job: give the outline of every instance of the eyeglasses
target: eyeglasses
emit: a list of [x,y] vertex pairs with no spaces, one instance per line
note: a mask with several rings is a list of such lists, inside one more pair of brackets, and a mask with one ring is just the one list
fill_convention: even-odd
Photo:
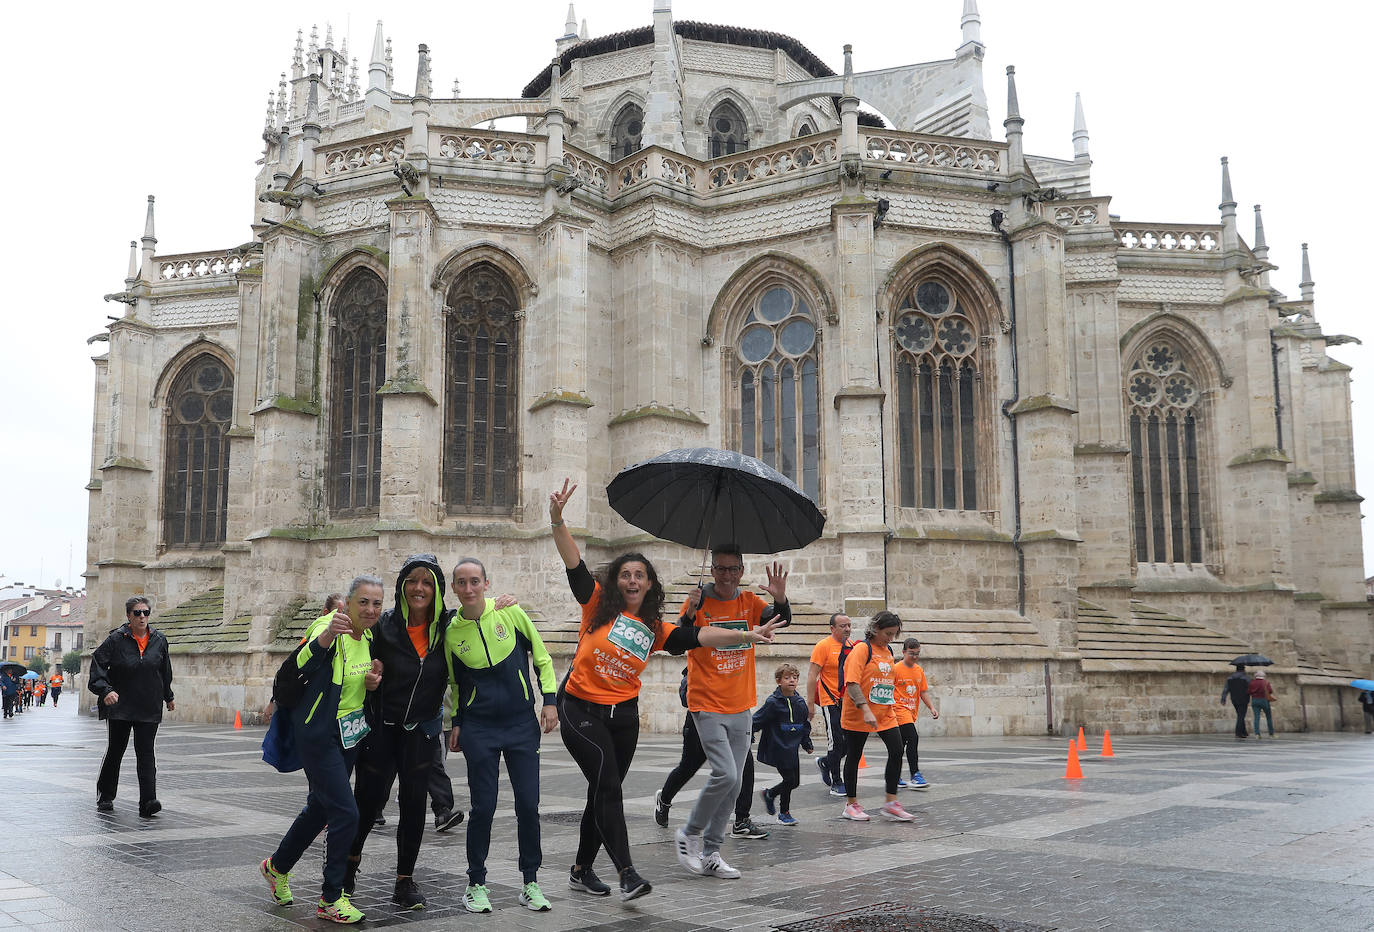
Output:
[[742,565],[719,565],[713,564],[711,568],[713,571],[725,573],[741,573],[743,568]]
[[150,610],[146,609],[140,610],[136,609],[131,612],[134,616],[144,617],[148,617],[150,614]]

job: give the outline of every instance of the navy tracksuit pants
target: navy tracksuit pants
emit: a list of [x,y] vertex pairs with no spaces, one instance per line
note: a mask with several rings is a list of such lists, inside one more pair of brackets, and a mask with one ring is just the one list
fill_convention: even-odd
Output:
[[517,818],[518,862],[524,883],[536,881],[542,861],[539,819],[539,725],[534,715],[526,713],[516,720],[495,723],[465,720],[459,729],[460,747],[466,759],[470,801],[466,846],[470,884],[486,884],[486,861],[490,845],[491,828],[498,798],[499,759],[504,755],[507,773],[511,781]]
[[343,749],[336,727],[331,734],[303,736],[297,731],[305,774],[309,782],[307,802],[271,857],[272,866],[278,871],[290,872],[321,831],[327,828],[322,889],[322,899],[333,903],[340,895],[346,871],[346,859],[358,825],[358,814],[350,779],[359,748]]

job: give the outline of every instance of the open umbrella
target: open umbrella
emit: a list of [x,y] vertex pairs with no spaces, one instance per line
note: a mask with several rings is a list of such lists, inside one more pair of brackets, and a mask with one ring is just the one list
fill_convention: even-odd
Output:
[[1228,663],[1233,665],[1256,666],[1265,666],[1272,665],[1273,661],[1262,655],[1252,653],[1237,657]]
[[1362,690],[1374,691],[1374,680],[1364,679],[1355,679],[1350,682],[1350,686]]
[[735,542],[745,553],[775,553],[802,547],[820,537],[825,519],[814,502],[785,476],[756,459],[739,453],[709,448],[677,449],[621,470],[607,487],[608,502],[626,521],[659,538],[695,548],[707,548],[712,544]]
[[25,680],[36,680],[43,679],[41,675],[33,671],[28,671],[21,676],[20,679]]
[[27,669],[23,664],[12,661],[7,661],[0,664],[0,671],[9,670],[17,676],[21,676]]

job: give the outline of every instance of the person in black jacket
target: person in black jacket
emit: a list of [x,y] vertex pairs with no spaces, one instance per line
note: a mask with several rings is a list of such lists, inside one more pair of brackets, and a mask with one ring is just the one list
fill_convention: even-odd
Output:
[[784,662],[775,670],[776,689],[754,713],[752,727],[754,733],[760,733],[758,757],[759,762],[776,767],[782,780],[776,786],[763,789],[760,795],[769,814],[776,812],[780,825],[796,825],[797,821],[790,813],[791,792],[800,785],[799,746],[809,754],[814,752],[808,707],[797,688],[800,678],[799,668]]
[[424,831],[428,785],[442,727],[442,701],[449,684],[444,654],[445,635],[454,611],[444,607],[445,578],[436,556],[425,553],[409,556],[397,576],[394,607],[383,613],[373,632],[372,656],[381,661],[385,677],[371,701],[376,704],[375,727],[364,742],[357,763],[355,795],[360,821],[348,859],[344,891],[353,892],[364,846],[377,815],[382,811],[398,776],[399,817],[396,837],[397,867],[392,902],[407,909],[424,909],[428,903],[412,877]]
[[1237,717],[1235,728],[1235,736],[1238,741],[1248,738],[1248,730],[1246,722],[1246,714],[1249,704],[1249,679],[1246,675],[1244,665],[1236,664],[1234,672],[1227,678],[1222,691],[1220,700],[1223,705],[1229,698],[1235,708]]
[[146,597],[134,596],[126,601],[126,623],[111,633],[92,655],[88,687],[98,698],[99,718],[107,720],[108,744],[97,782],[97,810],[111,812],[117,792],[120,768],[131,732],[134,740],[140,796],[139,815],[147,819],[155,815],[163,808],[156,795],[156,770],[154,743],[164,704],[169,712],[175,709],[168,639],[150,626],[150,603]]

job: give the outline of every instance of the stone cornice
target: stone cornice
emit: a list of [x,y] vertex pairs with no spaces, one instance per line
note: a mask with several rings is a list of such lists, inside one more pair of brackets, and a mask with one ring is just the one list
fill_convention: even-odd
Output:
[[669,406],[650,404],[625,411],[609,420],[608,426],[613,427],[634,421],[651,418],[656,418],[689,423],[697,425],[705,425],[705,421],[696,414]]
[[1058,411],[1068,414],[1077,414],[1079,410],[1070,404],[1068,399],[1049,393],[1024,397],[1008,410],[1008,414],[1015,416],[1041,411]]
[[316,402],[280,394],[269,399],[250,411],[251,416],[274,410],[309,416],[318,416],[320,412],[320,405]]
[[437,407],[438,403],[432,392],[421,382],[417,380],[389,380],[376,390],[378,395],[401,396],[412,395],[420,397],[426,400],[432,405]]
[[1266,463],[1290,464],[1291,460],[1283,451],[1276,447],[1269,446],[1267,447],[1259,447],[1238,455],[1227,464],[1231,468]]
[[121,456],[107,458],[98,468],[102,471],[121,469],[143,472],[149,472],[153,470],[137,458]]
[[533,413],[546,407],[557,405],[566,405],[584,408],[594,407],[595,404],[586,393],[552,390],[541,395],[527,407],[527,412]]

